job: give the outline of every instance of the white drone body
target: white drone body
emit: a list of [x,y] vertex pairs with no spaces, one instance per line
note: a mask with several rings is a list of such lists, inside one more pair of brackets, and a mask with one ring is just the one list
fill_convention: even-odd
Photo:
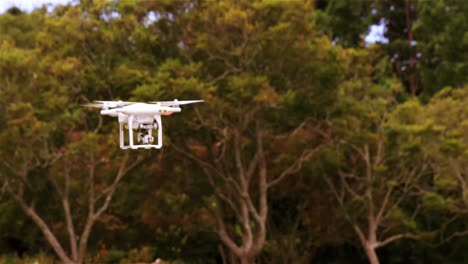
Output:
[[[142,148],[149,149],[153,148],[160,149],[162,146],[162,124],[161,115],[170,115],[176,112],[181,112],[180,105],[202,102],[204,101],[202,100],[178,101],[177,99],[173,101],[167,101],[143,103],[137,102],[111,101],[96,101],[93,103],[84,105],[90,107],[103,108],[100,112],[102,115],[106,115],[114,117],[118,117],[119,126],[120,146],[121,149],[135,149]],[[157,144],[153,144],[154,140],[153,134],[153,130],[157,130]],[[125,146],[125,132],[128,128],[128,144]],[[137,145],[134,141],[134,129],[137,133]]]

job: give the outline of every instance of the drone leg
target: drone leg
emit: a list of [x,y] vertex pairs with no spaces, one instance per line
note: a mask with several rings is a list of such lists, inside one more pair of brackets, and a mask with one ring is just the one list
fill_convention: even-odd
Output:
[[130,115],[128,119],[128,123],[129,137],[129,142],[130,148],[133,148],[133,129],[132,127],[134,115]]
[[154,117],[156,121],[158,128],[157,126],[158,134],[158,142],[156,146],[154,147],[159,148],[163,147],[162,146],[162,124],[161,115],[155,115]]
[[120,148],[123,149],[124,149],[125,145],[124,147],[124,130],[123,132],[124,123],[119,122],[119,128],[120,144]]

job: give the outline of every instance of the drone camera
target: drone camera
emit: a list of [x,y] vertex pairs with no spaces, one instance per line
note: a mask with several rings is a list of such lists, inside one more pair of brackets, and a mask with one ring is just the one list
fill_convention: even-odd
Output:
[[141,129],[152,129],[154,128],[153,124],[140,124],[139,127]]
[[138,135],[138,142],[142,142],[144,144],[152,144],[154,140],[154,137],[152,135],[146,134],[148,135],[144,135],[140,133]]

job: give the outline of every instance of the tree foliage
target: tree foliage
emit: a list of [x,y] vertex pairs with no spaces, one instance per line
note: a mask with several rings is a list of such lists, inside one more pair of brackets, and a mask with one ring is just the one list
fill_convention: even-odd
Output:
[[[426,1],[408,0],[317,1],[231,0],[123,1],[83,0],[64,5],[40,8],[28,13],[13,7],[0,16],[0,211],[0,245],[4,252],[55,254],[63,263],[108,263],[163,260],[191,263],[334,263],[363,262],[406,263],[409,247],[421,263],[461,258],[461,252],[447,257],[443,252],[454,252],[466,245],[467,179],[467,103],[466,30],[466,3],[453,0]],[[205,103],[186,107],[181,115],[164,118],[164,148],[158,151],[121,151],[118,147],[116,121],[80,107],[91,100],[125,100],[144,101],[204,99]],[[364,46],[363,40],[371,23],[385,23],[388,43]]]

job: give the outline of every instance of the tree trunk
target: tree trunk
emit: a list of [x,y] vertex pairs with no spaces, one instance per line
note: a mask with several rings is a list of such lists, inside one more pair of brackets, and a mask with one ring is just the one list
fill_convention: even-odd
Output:
[[410,92],[412,96],[416,96],[418,93],[419,88],[418,87],[415,70],[417,59],[415,55],[412,50],[413,36],[412,28],[413,20],[410,15],[410,5],[409,0],[405,0],[405,7],[406,25],[408,41],[408,47],[410,54],[408,60],[409,63],[408,76],[410,88]]
[[39,215],[30,207],[26,203],[23,199],[14,193],[10,190],[8,190],[12,196],[17,202],[20,206],[24,213],[39,227],[45,238],[49,243],[52,247],[55,252],[62,262],[66,264],[76,264],[68,255],[62,247],[60,243],[52,232],[49,227]]
[[376,248],[370,245],[363,245],[365,250],[365,252],[370,264],[380,264],[380,262],[377,255],[376,250]]
[[255,257],[252,257],[248,255],[241,255],[243,256],[239,256],[239,257],[241,264],[254,264],[255,262]]

